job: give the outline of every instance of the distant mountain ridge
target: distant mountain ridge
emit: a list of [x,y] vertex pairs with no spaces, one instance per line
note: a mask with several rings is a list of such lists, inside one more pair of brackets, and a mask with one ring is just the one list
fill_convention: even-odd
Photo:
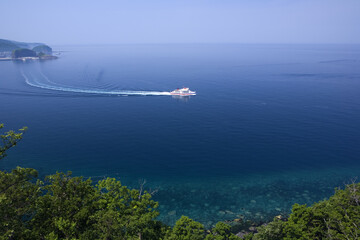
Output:
[[42,45],[46,45],[42,43],[31,43],[21,42],[9,40],[4,39],[0,39],[0,52],[11,52],[14,50],[22,48],[33,49],[33,48]]

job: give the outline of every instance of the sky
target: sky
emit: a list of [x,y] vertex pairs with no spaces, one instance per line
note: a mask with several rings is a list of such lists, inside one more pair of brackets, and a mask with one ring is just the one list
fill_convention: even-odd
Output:
[[360,0],[100,0],[0,0],[0,38],[29,42],[43,42],[49,44],[108,44],[169,43],[315,43],[360,43]]

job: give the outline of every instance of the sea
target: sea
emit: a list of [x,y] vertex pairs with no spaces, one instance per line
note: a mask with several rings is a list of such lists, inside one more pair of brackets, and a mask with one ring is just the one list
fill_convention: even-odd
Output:
[[[18,62],[0,62],[0,122],[5,124],[4,131],[28,126],[28,130],[19,144],[8,152],[8,156],[0,161],[0,170],[10,170],[18,166],[38,169],[41,178],[60,171],[92,179],[94,183],[108,177],[114,177],[130,188],[138,188],[145,182],[145,187],[159,203],[160,220],[171,225],[184,214],[210,228],[215,222],[239,219],[264,222],[278,215],[288,216],[294,203],[310,205],[331,196],[336,189],[358,180],[360,173],[360,45],[264,44],[124,44],[120,45],[80,45],[52,46],[58,56],[58,60]],[[197,96],[183,97],[169,96],[169,91],[186,86],[197,92]]]

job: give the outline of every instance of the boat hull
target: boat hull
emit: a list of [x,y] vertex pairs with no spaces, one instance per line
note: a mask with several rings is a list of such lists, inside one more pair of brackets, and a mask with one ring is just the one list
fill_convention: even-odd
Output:
[[170,95],[179,96],[193,96],[197,94],[195,93],[170,93]]

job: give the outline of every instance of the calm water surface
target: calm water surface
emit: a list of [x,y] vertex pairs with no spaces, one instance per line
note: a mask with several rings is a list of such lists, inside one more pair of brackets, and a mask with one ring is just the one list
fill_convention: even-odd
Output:
[[[96,181],[108,176],[117,178],[127,185],[137,188],[139,179],[146,179],[148,188],[159,190],[154,198],[160,202],[161,219],[171,224],[182,215],[187,215],[209,226],[217,221],[235,219],[241,215],[248,219],[263,220],[288,212],[294,202],[310,204],[333,194],[335,187],[344,185],[360,174],[360,45],[239,45],[235,44],[191,45],[175,45],[60,46],[54,49],[63,51],[58,60],[27,63],[0,62],[0,120],[9,128],[30,127],[24,139],[0,164],[0,169],[10,169],[19,166],[37,168],[42,175],[71,170],[76,175],[83,175]],[[199,94],[189,98],[174,98],[170,96],[133,96],[127,91],[168,91],[185,85]]]

